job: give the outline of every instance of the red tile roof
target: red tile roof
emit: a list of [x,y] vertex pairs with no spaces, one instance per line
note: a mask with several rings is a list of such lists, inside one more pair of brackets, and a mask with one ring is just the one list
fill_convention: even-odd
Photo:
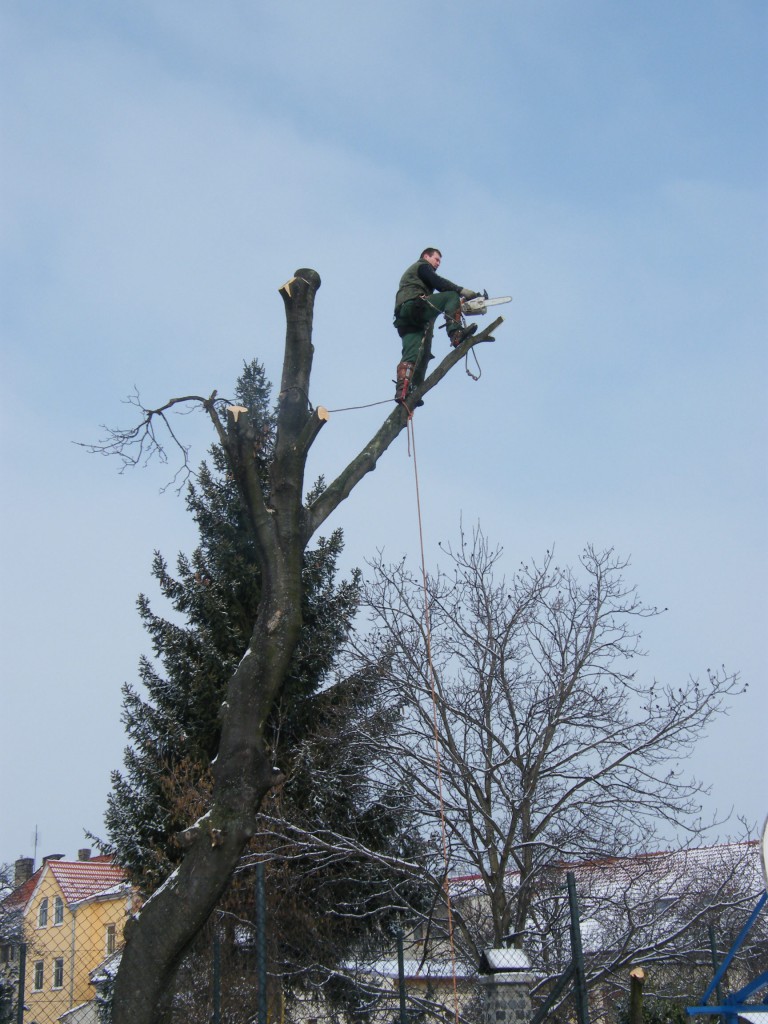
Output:
[[110,856],[99,856],[86,861],[50,861],[47,865],[58,882],[67,905],[92,897],[125,881],[124,871],[115,864]]
[[34,872],[32,876],[2,902],[5,910],[23,909],[28,903],[45,871],[50,870],[57,882],[67,905],[93,897],[125,881],[125,875],[122,869],[115,864],[110,856],[98,856],[85,861],[49,860]]

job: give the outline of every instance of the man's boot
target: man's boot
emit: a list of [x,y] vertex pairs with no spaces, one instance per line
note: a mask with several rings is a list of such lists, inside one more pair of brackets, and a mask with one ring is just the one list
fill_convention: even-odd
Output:
[[415,363],[406,361],[401,361],[398,365],[396,371],[396,384],[395,401],[402,403],[410,392],[412,376],[415,365]]
[[453,330],[449,329],[449,339],[452,349],[457,347],[476,332],[478,326],[475,322],[464,327],[459,326],[454,328]]

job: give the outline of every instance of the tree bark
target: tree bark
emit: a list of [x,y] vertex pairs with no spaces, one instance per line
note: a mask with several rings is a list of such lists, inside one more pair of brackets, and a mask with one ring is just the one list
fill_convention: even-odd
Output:
[[[309,448],[328,418],[309,406],[309,388],[313,358],[312,331],[314,300],[321,281],[315,270],[301,269],[280,290],[285,306],[287,327],[274,456],[267,490],[261,490],[248,418],[232,407],[225,430],[210,407],[209,411],[249,518],[262,569],[262,598],[248,648],[231,679],[221,711],[222,731],[219,751],[213,767],[214,783],[211,809],[186,835],[189,843],[181,864],[126,926],[126,943],[114,990],[113,1024],[157,1024],[171,989],[177,966],[224,891],[244,849],[255,830],[255,818],[263,799],[277,779],[265,748],[264,726],[285,679],[301,630],[301,575],[305,548],[315,531],[378,460],[408,422],[408,412],[398,405],[369,443],[330,486],[306,509],[303,504],[304,471]],[[433,387],[465,352],[465,346],[449,354],[417,391],[420,396]],[[471,342],[484,341],[495,324]]]
[[645,973],[642,968],[638,967],[633,969],[630,973],[630,995],[629,1024],[643,1024],[643,987],[645,980]]

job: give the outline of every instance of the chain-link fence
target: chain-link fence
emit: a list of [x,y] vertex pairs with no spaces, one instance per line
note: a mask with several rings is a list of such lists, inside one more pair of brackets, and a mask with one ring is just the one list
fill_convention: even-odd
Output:
[[171,1018],[172,1024],[319,1024],[427,1024],[431,1022],[455,1023],[457,1010],[462,1024],[482,1024],[482,994],[478,972],[458,963],[455,967],[447,956],[424,961],[407,948],[400,966],[395,942],[380,956],[332,968],[316,964],[302,973],[288,972],[270,961],[265,976],[257,931],[241,925],[234,937],[227,921],[210,922],[204,939],[186,959],[177,976]]
[[[630,959],[616,938],[627,939],[605,907],[604,893],[582,873],[577,902],[561,879],[552,885],[553,899],[545,930],[508,935],[500,945],[487,944],[471,952],[462,939],[474,905],[468,896],[454,898],[455,935],[450,934],[446,917],[434,912],[430,925],[406,925],[402,915],[376,914],[346,933],[341,907],[342,893],[352,894],[346,881],[323,916],[291,885],[264,882],[263,865],[241,872],[183,961],[168,999],[170,1024],[329,1024],[532,1024],[545,1021],[555,1024],[682,1024],[685,1005],[695,1005],[752,908],[723,890],[720,906],[709,902],[707,914],[688,920],[677,944],[665,949],[655,930],[646,934],[657,939]],[[88,868],[65,862],[41,871],[0,937],[0,1024],[108,1024],[113,980],[118,965],[125,921],[132,908],[131,890],[121,881],[107,888],[96,857]],[[768,967],[768,933],[764,922],[720,985],[722,997]],[[673,904],[667,888],[662,907],[634,903],[646,929],[652,913],[669,915],[668,927],[697,905]],[[626,902],[629,885],[617,890]],[[617,921],[625,919],[614,906]]]
[[[397,935],[381,956],[330,970],[316,966],[302,975],[285,973],[263,956],[265,947],[256,921],[234,921],[222,916],[212,920],[178,973],[171,1017],[173,1024],[350,1024],[427,1024],[431,1022],[481,1024],[487,1022],[492,998],[499,1004],[491,1019],[531,1022],[558,983],[558,977],[543,977],[520,949],[496,950],[482,972],[462,962],[453,963],[446,952],[427,958],[406,935],[402,959],[398,955]],[[81,945],[72,953],[51,942],[34,941],[25,946],[26,964],[20,958],[3,967],[15,967],[17,976],[25,966],[24,1015],[12,1001],[6,1005],[1,1024],[107,1024],[112,971],[120,949],[93,969],[88,967],[87,952]],[[659,1024],[683,1024],[685,1006],[695,1003],[712,975],[711,963],[697,957],[696,962],[649,966],[643,970],[644,1008],[642,1020]],[[631,971],[626,965],[588,986],[587,1003],[589,1024],[629,1024]],[[581,1020],[572,976],[550,1010],[540,1019],[556,1024],[570,1024]],[[722,984],[722,995],[745,981],[760,966],[756,958],[751,965],[743,964]],[[111,931],[92,922],[91,943],[112,943]],[[587,959],[587,973],[597,966]]]
[[74,932],[32,937],[31,941],[21,943],[8,953],[3,965],[5,982],[0,1010],[0,1024],[104,1024],[108,1019],[102,1008],[101,989],[109,979],[109,966],[119,955],[118,934],[122,934],[122,922],[91,919]]

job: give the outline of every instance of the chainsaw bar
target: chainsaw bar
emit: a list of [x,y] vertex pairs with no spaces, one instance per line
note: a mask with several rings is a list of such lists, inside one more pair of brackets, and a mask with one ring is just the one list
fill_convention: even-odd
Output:
[[479,297],[462,302],[462,312],[464,316],[476,316],[486,314],[488,306],[494,306],[507,303],[512,301],[512,296],[506,296],[490,298],[486,296],[477,296]]

